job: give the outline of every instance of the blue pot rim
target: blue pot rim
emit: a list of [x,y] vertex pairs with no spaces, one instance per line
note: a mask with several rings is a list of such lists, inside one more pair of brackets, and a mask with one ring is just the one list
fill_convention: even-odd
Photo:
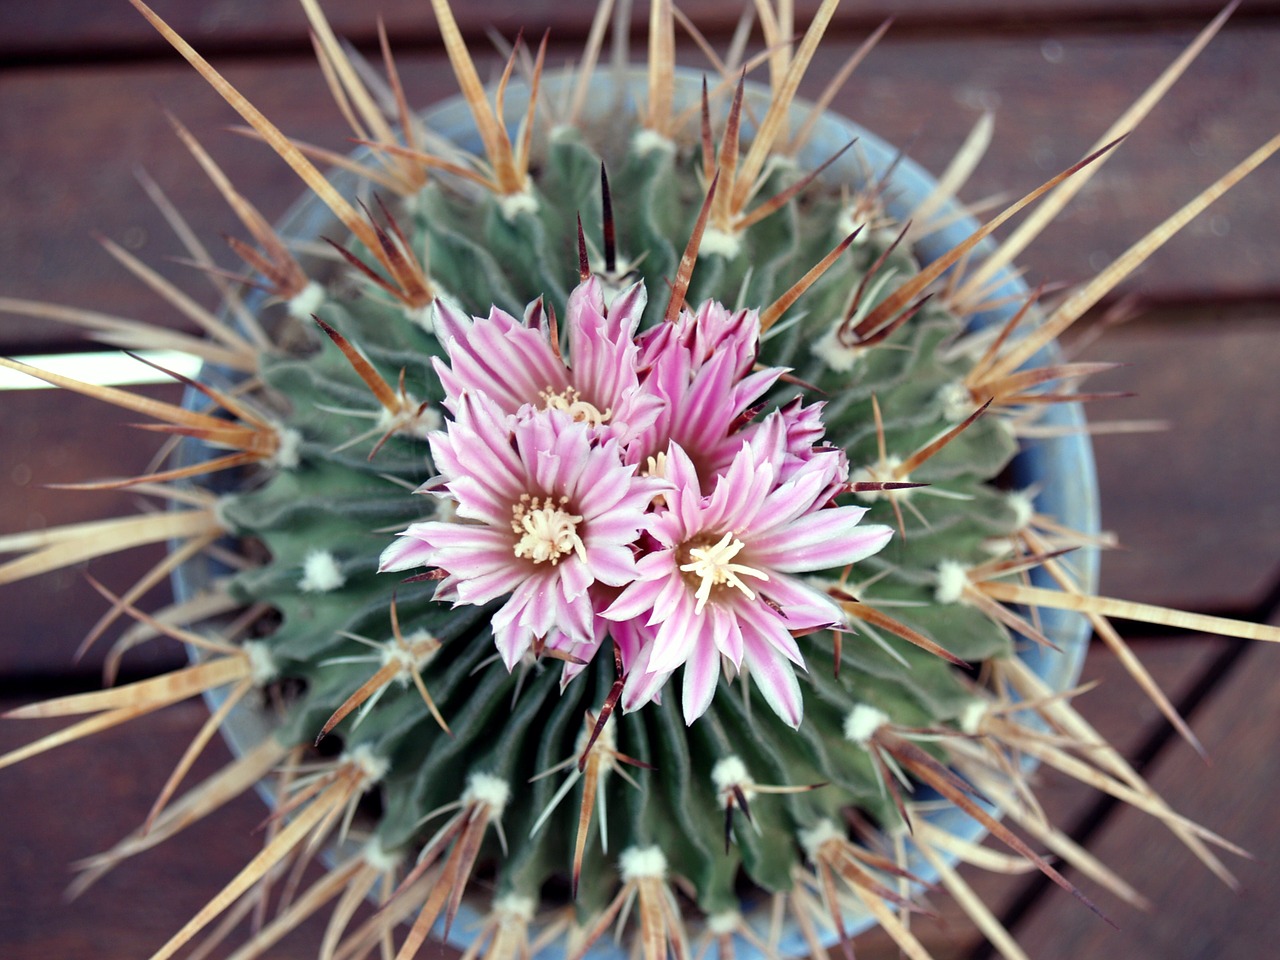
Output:
[[[1080,403],[1049,405],[1040,423],[1062,430],[1062,435],[1025,443],[1008,470],[1015,488],[1035,490],[1035,509],[1090,537],[1100,532],[1100,511],[1095,462]],[[882,139],[849,119],[828,111],[817,120],[808,141],[795,159],[804,170],[816,167],[854,140],[857,145],[823,173],[825,182],[862,182],[864,172],[872,180],[893,169],[883,200],[886,210],[900,222],[935,188],[936,178]],[[1040,611],[1044,633],[1058,645],[1057,651],[1032,644],[1018,654],[1053,690],[1065,690],[1076,684],[1082,671],[1090,630],[1086,617],[1068,611]],[[419,116],[433,133],[464,149],[481,154],[482,148],[468,104],[458,95],[423,111]],[[938,216],[947,225],[915,242],[914,250],[922,263],[929,263],[966,238],[980,225],[953,199],[942,203]],[[1030,294],[1030,287],[1007,267],[996,276],[989,299],[1004,305],[970,318],[974,329],[1005,323]],[[329,210],[310,193],[294,204],[276,227],[286,239],[313,239],[335,222]],[[275,726],[265,714],[241,705],[223,725],[223,736],[236,755],[243,755],[270,735]],[[225,570],[206,557],[198,557],[175,570],[170,580],[178,602],[192,597]],[[648,82],[644,69],[633,67],[621,78],[611,73],[611,106],[633,111]],[[447,936],[440,921],[433,935],[460,949],[472,945],[483,915],[466,901]],[[953,807],[923,814],[930,822],[956,836],[977,841],[986,834],[982,825]],[[678,67],[675,74],[677,103],[695,103],[701,94],[703,73]],[[790,917],[784,923],[777,950],[784,955],[807,956],[810,947]],[[1072,554],[1083,588],[1097,588],[1098,550],[1084,549]],[[528,89],[515,84],[507,92],[505,118],[511,127],[519,123],[528,104]],[[611,939],[601,938],[588,955],[593,960],[629,960],[629,951]],[[768,898],[762,898],[757,909],[744,910],[744,917],[760,937],[768,938]],[[876,924],[869,912],[849,913],[845,917],[845,931],[852,937]],[[743,960],[766,960],[766,955],[743,937],[734,937],[735,955]],[[542,88],[547,99],[569,90],[571,78],[558,76],[545,78]],[[747,82],[746,99],[763,110],[770,96],[765,85]],[[937,871],[917,855],[907,867],[928,883],[937,879]],[[328,177],[349,197],[358,180],[348,171],[335,171]],[[1027,365],[1039,366],[1057,362],[1061,355],[1056,344],[1047,345]],[[793,123],[808,115],[811,104],[798,99],[791,111]],[[226,693],[217,689],[204,695],[212,711],[225,701]],[[1041,569],[1030,572],[1033,584],[1050,588],[1056,586]],[[257,788],[267,806],[274,807],[274,791],[264,780]],[[836,929],[818,931],[824,947],[839,941]],[[538,957],[559,960],[564,951],[553,943]],[[188,388],[183,405],[194,408],[203,396]],[[991,253],[995,245],[988,239],[976,246],[975,256]],[[199,458],[192,444],[178,454],[181,462]]]

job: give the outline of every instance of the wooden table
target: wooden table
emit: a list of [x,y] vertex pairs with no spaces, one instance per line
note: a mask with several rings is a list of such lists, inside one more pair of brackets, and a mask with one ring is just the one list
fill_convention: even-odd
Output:
[[[1107,524],[1127,547],[1104,558],[1104,594],[1280,623],[1280,234],[1275,227],[1280,161],[1271,162],[1174,240],[1125,286],[1150,308],[1085,354],[1129,363],[1112,380],[1139,395],[1092,412],[1095,419],[1167,418],[1171,431],[1097,439]],[[160,108],[171,108],[209,145],[239,188],[275,218],[301,190],[288,171],[256,145],[220,132],[233,115],[122,0],[45,0],[0,5],[0,296],[40,298],[174,325],[172,313],[115,265],[91,236],[99,229],[193,291],[202,285],[189,269],[165,260],[180,248],[132,175],[142,163],[208,241],[240,229],[168,129]],[[1032,954],[1038,958],[1257,958],[1276,955],[1280,938],[1280,651],[1207,637],[1131,630],[1132,642],[1198,730],[1215,761],[1210,770],[1171,732],[1104,650],[1094,650],[1085,673],[1104,682],[1083,700],[1085,712],[1135,760],[1178,809],[1251,848],[1259,861],[1236,863],[1244,891],[1233,895],[1152,823],[1045,774],[1042,793],[1057,817],[1158,904],[1148,917],[1098,895],[1117,932],[1035,877],[974,879]],[[939,170],[984,107],[998,110],[995,142],[964,196],[1023,192],[1079,155],[1215,12],[1212,2],[1135,0],[866,0],[844,4],[810,79],[810,94],[884,15],[898,21],[834,106]],[[0,954],[11,960],[147,957],[254,853],[263,810],[251,795],[212,822],[116,871],[71,907],[60,901],[70,861],[100,850],[136,825],[204,711],[196,702],[0,773]],[[1243,7],[1170,95],[1023,261],[1033,279],[1080,281],[1280,128],[1280,3],[1257,0]],[[19,530],[129,511],[129,496],[48,491],[43,484],[141,469],[152,451],[151,437],[114,426],[130,417],[43,389],[0,395],[0,530]],[[156,7],[289,134],[344,150],[346,130],[321,85],[294,0],[157,0]],[[77,570],[7,588],[0,639],[0,707],[95,685],[106,644],[74,663],[73,652],[102,607]],[[426,0],[326,3],[337,30],[368,50],[374,38],[374,8],[382,8],[411,99],[425,105],[454,91]],[[551,63],[562,62],[583,40],[591,5],[563,0],[473,0],[458,11],[472,44],[483,48],[483,27],[552,29]],[[57,325],[0,315],[0,350],[9,355],[73,349],[77,336]],[[937,958],[986,956],[975,934],[947,908],[940,923],[919,928]],[[683,6],[723,46],[737,16],[737,0],[691,0]],[[92,573],[113,588],[125,587],[155,557],[126,555],[92,564]],[[135,678],[176,664],[182,653],[158,645],[130,657],[126,672]],[[859,957],[894,956],[882,935],[859,939]],[[0,723],[0,750],[25,740],[30,724]],[[273,955],[304,957],[310,946],[302,936]],[[218,743],[199,767],[207,773],[226,758]]]

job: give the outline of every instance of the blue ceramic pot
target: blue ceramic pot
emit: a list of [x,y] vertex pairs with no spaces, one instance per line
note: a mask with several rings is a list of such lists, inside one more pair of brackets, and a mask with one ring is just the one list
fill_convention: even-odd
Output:
[[[1027,444],[1009,470],[1015,487],[1036,490],[1036,509],[1087,535],[1099,532],[1098,490],[1092,450],[1080,404],[1052,404],[1041,422],[1064,429],[1064,435]],[[893,167],[884,206],[901,221],[933,190],[936,181],[917,164],[856,123],[829,112],[820,118],[798,160],[801,169],[815,168],[856,138],[858,158],[855,163],[852,150],[825,171],[825,181],[858,184],[868,170],[873,180]],[[1087,621],[1079,615],[1058,611],[1041,611],[1043,629],[1061,651],[1036,646],[1021,655],[1053,690],[1073,687],[1080,675],[1089,633]],[[425,111],[421,117],[430,131],[472,153],[483,153],[467,103],[457,96]],[[327,207],[308,195],[296,204],[277,227],[282,237],[314,239],[324,234],[342,235]],[[928,263],[968,237],[980,225],[949,200],[939,212],[948,225],[917,242],[915,253],[922,262]],[[624,116],[645,93],[645,72],[633,68],[622,80],[603,83],[593,107],[603,116]],[[271,733],[270,719],[243,706],[223,726],[232,749],[242,754]],[[989,299],[1009,305],[974,317],[976,327],[1005,323],[1030,292],[1026,284],[1007,269]],[[203,556],[184,565],[172,577],[176,600],[188,599],[225,571]],[[927,817],[952,834],[978,839],[984,831],[979,824],[956,809],[928,813]],[[465,949],[478,925],[479,914],[465,904],[447,939],[455,946]],[[677,73],[677,104],[697,103],[701,94],[703,74],[683,69]],[[1091,590],[1097,583],[1097,551],[1087,550],[1073,555],[1084,587]],[[513,130],[527,107],[527,90],[509,89],[505,106]],[[590,955],[601,960],[627,960],[629,952],[606,937],[597,942]],[[784,955],[805,955],[809,951],[797,928],[783,930],[780,948]],[[767,898],[762,898],[757,909],[743,905],[748,920],[763,936],[769,923]],[[757,84],[747,84],[746,95],[759,117],[768,104],[768,90]],[[545,79],[542,90],[550,101],[566,94],[569,84],[563,77]],[[845,928],[852,934],[875,924],[870,914],[848,915]],[[758,949],[740,939],[735,944],[736,955],[744,960],[764,960]],[[355,177],[340,171],[331,178],[348,196],[355,192]],[[1059,352],[1052,344],[1034,357],[1034,366],[1058,362]],[[937,873],[921,859],[908,865],[913,872],[931,882]],[[799,103],[792,109],[796,125],[808,114],[809,104]],[[1037,586],[1054,586],[1041,570],[1030,575]],[[181,455],[188,463],[204,457],[193,446]],[[223,693],[206,694],[212,710],[222,703]],[[205,374],[211,382],[226,382],[220,370]],[[186,401],[192,407],[202,399],[191,390]],[[269,805],[273,798],[265,784],[260,791]],[[978,255],[994,246],[988,241],[977,248]],[[827,932],[827,945],[836,942],[834,930]]]

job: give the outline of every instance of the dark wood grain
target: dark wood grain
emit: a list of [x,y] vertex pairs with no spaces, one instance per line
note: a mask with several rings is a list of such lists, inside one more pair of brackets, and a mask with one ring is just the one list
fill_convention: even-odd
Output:
[[[1097,688],[1081,698],[1076,706],[1123,753],[1129,756],[1162,721],[1155,707],[1137,691],[1120,662],[1103,647],[1094,645],[1086,662],[1083,679],[1099,681]],[[1162,688],[1175,700],[1194,684],[1223,644],[1215,639],[1197,638],[1184,641],[1140,641],[1135,648]],[[940,912],[940,920],[925,917],[913,918],[912,929],[936,960],[964,960],[983,940],[962,912],[944,893],[930,900]],[[1063,829],[1072,824],[1093,804],[1096,793],[1063,776],[1042,768],[1036,775],[1036,792],[1052,822]],[[960,873],[999,917],[1036,875],[1002,876],[962,865]],[[856,939],[859,960],[896,960],[898,953],[890,937],[877,928]],[[1055,887],[1046,894],[1064,914],[1082,926],[1102,923],[1075,900]],[[1106,861],[1132,882],[1138,879],[1122,860]],[[1123,926],[1133,912],[1121,904],[1110,913]],[[1149,829],[1144,836],[1154,842],[1163,841]],[[985,844],[995,849],[1005,849],[989,837]]]
[[1280,781],[1280,698],[1276,694],[1275,674],[1280,667],[1280,650],[1262,645],[1249,651],[1229,679],[1216,690],[1196,725],[1215,762],[1211,771],[1188,749],[1169,750],[1147,772],[1154,787],[1180,812],[1250,849],[1257,861],[1230,860],[1243,886],[1236,894],[1213,879],[1191,855],[1139,813],[1124,809],[1111,819],[1091,847],[1108,862],[1125,864],[1157,907],[1150,915],[1127,913],[1117,931],[1079,916],[1077,905],[1062,898],[1047,899],[1019,932],[1030,953],[1040,960],[1076,960],[1083,957],[1124,957],[1128,960],[1245,960],[1273,956],[1280,933],[1280,916],[1275,909],[1278,885],[1275,853],[1280,847],[1280,820],[1275,813],[1275,784]]
[[[190,324],[104,252],[92,234],[101,231],[211,307],[215,302],[213,289],[195,269],[168,260],[187,254],[134,177],[140,165],[155,178],[224,267],[243,269],[221,239],[225,234],[244,235],[238,221],[173,134],[161,108],[171,109],[199,136],[232,179],[269,220],[277,220],[302,192],[300,181],[266,147],[224,131],[237,117],[196,75],[181,65],[13,73],[0,88],[0,140],[8,157],[0,175],[0,205],[5,218],[0,234],[0,290],[7,296],[56,301],[190,330]],[[319,96],[313,65],[289,64],[227,69],[227,75],[293,136],[345,151],[351,147],[333,102]],[[76,335],[64,327],[8,316],[0,318],[0,342],[8,352],[64,345]],[[445,60],[431,57],[410,71],[415,91],[453,89]]]
[[[163,259],[182,251],[132,178],[142,162],[211,245],[240,228],[173,136],[154,101],[172,109],[203,138],[239,188],[274,219],[302,192],[292,174],[262,148],[219,131],[236,118],[186,67],[167,60],[144,66],[14,71],[0,84],[0,216],[0,291],[11,296],[52,299],[175,325],[177,318],[97,248],[91,232],[100,229],[197,291],[204,281]],[[835,106],[893,142],[911,143],[911,152],[929,169],[942,168],[985,106],[999,106],[993,149],[964,196],[1022,193],[1075,160],[1176,53],[1181,41],[1167,34],[1122,33],[1053,41],[1023,38],[889,40],[869,59]],[[1228,30],[1047,234],[1021,259],[1036,279],[1073,282],[1087,278],[1261,142],[1273,123],[1271,90],[1280,89],[1280,27]],[[1280,191],[1280,166],[1262,168],[1160,252],[1127,288],[1158,300],[1249,299],[1276,295],[1280,242],[1269,217],[1270,199]],[[228,78],[290,134],[345,151],[347,134],[313,67],[297,62],[254,61],[225,63]],[[407,55],[400,64],[412,99],[423,104],[455,89],[442,55]],[[64,340],[64,331],[0,316],[0,342],[8,349],[30,349]],[[853,47],[852,41],[824,47],[804,90],[814,95]]]
[[[114,870],[73,903],[64,902],[63,893],[73,877],[71,862],[104,850],[138,826],[189,740],[208,716],[203,703],[197,700],[32,760],[0,777],[0,805],[7,812],[1,825],[7,869],[0,873],[0,927],[5,956],[14,960],[134,960],[151,955],[234,876],[261,847],[266,808],[255,794],[243,795],[210,818]],[[57,725],[33,721],[0,722],[0,749],[9,749]],[[321,931],[312,926],[297,935],[277,957],[316,956]],[[230,758],[224,745],[216,740],[197,764],[191,784],[212,773]]]
[[1168,431],[1100,436],[1094,441],[1102,491],[1103,525],[1117,533],[1123,547],[1102,557],[1102,594],[1192,609],[1248,610],[1280,576],[1277,534],[1280,529],[1280,498],[1275,495],[1275,478],[1280,469],[1280,327],[1274,312],[1247,313],[1230,319],[1209,309],[1196,322],[1162,313],[1110,332],[1088,350],[1087,357],[1126,364],[1096,382],[1097,389],[1133,390],[1135,397],[1092,404],[1088,413],[1095,420],[1167,420]]
[[[139,418],[91,399],[59,391],[43,389],[2,393],[4,414],[0,419],[0,450],[4,450],[4,464],[0,472],[0,531],[14,533],[135,513],[143,498],[124,492],[78,492],[49,489],[48,484],[135,475],[145,470],[159,446],[157,435],[125,426]],[[4,594],[4,640],[0,644],[0,677],[10,684],[54,682],[55,675],[80,672],[88,683],[100,667],[113,632],[77,665],[72,658],[82,639],[106,608],[105,600],[85,581],[86,570],[114,591],[124,591],[163,556],[164,545],[140,548],[6,586]],[[132,669],[144,670],[170,666],[186,659],[176,645],[163,641],[137,648],[129,660]],[[181,398],[178,387],[140,387],[145,396],[175,402]],[[150,610],[168,597],[168,584],[162,584],[147,598]]]
[[[942,169],[983,108],[995,110],[996,130],[990,149],[962,196],[970,201],[995,195],[1017,198],[1080,158],[1176,54],[1182,43],[1168,35],[1125,34],[1064,38],[1049,44],[1017,38],[972,41],[924,40],[879,48],[849,85],[837,108],[909,151],[930,170]],[[1155,111],[1126,140],[1078,197],[1019,259],[1032,280],[1073,283],[1088,279],[1271,135],[1269,59],[1280,32],[1242,28],[1219,36]],[[1163,248],[1122,288],[1156,300],[1231,300],[1273,296],[1280,249],[1262,211],[1269,201],[1261,199],[1280,182],[1280,167],[1263,168]],[[834,70],[840,53],[829,49],[813,69],[819,78]]]
[[[845,0],[833,20],[833,32],[865,29],[892,17],[900,30],[939,31],[1010,29],[1077,30],[1115,22],[1206,22],[1222,7],[1212,0],[1021,0]],[[79,57],[140,57],[162,50],[164,43],[125,0],[55,0],[39,5],[6,5],[0,8],[0,55],[32,62]],[[225,0],[218,4],[185,3],[181,0],[153,0],[152,7],[184,36],[201,47],[240,52],[305,48],[306,19],[298,0]],[[516,5],[504,0],[472,0],[452,5],[464,34],[480,37],[489,25],[509,35],[522,28],[536,34],[547,28],[560,40],[585,35],[594,4],[533,0]],[[358,43],[376,42],[376,15],[382,15],[393,38],[404,46],[438,43],[439,33],[427,0],[382,0],[367,4],[331,0],[321,5],[336,31]],[[744,6],[741,0],[687,0],[679,5],[709,36],[731,32]],[[1242,10],[1242,19],[1275,14],[1277,3],[1260,0]],[[799,0],[796,5],[798,25],[802,30],[818,7],[818,0]],[[647,20],[647,2],[633,3],[632,24],[638,30]]]

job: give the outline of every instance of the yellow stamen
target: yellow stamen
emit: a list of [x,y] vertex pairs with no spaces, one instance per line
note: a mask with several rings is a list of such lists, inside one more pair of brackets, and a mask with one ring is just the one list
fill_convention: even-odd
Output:
[[603,411],[593,404],[581,398],[580,392],[574,387],[570,386],[559,392],[555,392],[549,385],[540,393],[544,409],[552,409],[567,412],[575,422],[584,422],[596,428],[610,421],[612,408],[607,408]]
[[575,530],[584,517],[572,514],[563,508],[568,498],[561,497],[558,504],[553,504],[550,498],[543,499],[526,494],[512,508],[512,529],[519,537],[514,546],[514,555],[537,563],[550,562],[554,567],[562,556],[572,552],[585,562],[585,545]]
[[731,563],[732,559],[746,546],[729,531],[714,545],[691,548],[688,552],[691,562],[681,565],[678,569],[701,579],[701,583],[695,595],[698,602],[694,612],[701,613],[708,599],[713,586],[727,584],[740,590],[750,599],[755,599],[755,593],[739,578],[746,575],[766,582],[769,578],[767,574],[755,568],[743,564]]

